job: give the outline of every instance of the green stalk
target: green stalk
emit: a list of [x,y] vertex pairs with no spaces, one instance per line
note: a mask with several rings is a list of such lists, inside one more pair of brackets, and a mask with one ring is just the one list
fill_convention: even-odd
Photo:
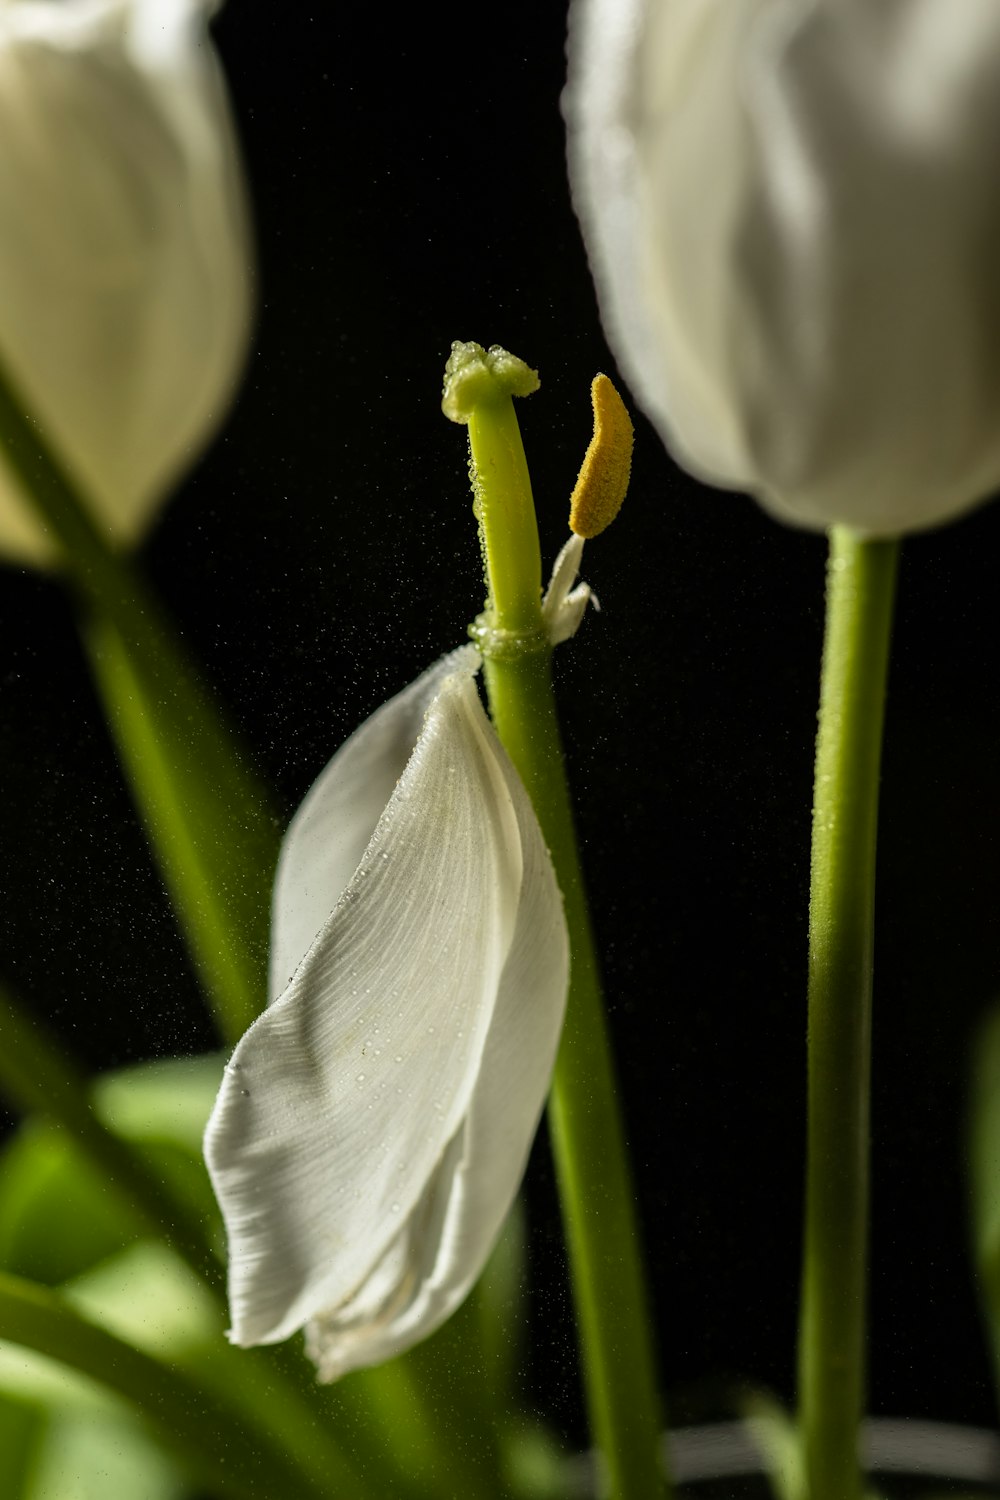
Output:
[[871,996],[878,786],[898,542],[862,540],[841,526],[831,529],[826,619],[815,774],[810,909],[808,1008],[808,1133],[804,1257],[799,1350],[800,1418],[809,1500],[859,1500],[862,1490],[856,1445],[865,1396],[866,1273],[869,1182]]
[[511,396],[502,394],[473,408],[468,417],[469,439],[475,465],[474,491],[485,556],[487,578],[494,629],[532,636],[542,629],[540,605],[542,582],[540,547],[529,473]]
[[82,1372],[125,1399],[157,1431],[167,1447],[214,1494],[238,1500],[259,1500],[279,1496],[297,1500],[330,1500],[334,1491],[308,1474],[292,1455],[275,1445],[258,1425],[250,1426],[191,1377],[134,1348],[77,1313],[58,1294],[0,1272],[0,1336]]
[[127,558],[112,547],[93,519],[95,509],[32,419],[23,400],[0,365],[0,443],[33,511],[58,545],[65,570],[96,621],[84,637],[111,726],[182,927],[226,1041],[235,1042],[262,1008],[270,883],[278,849],[278,828],[262,787],[240,757],[230,733],[167,622]]
[[169,1185],[155,1176],[139,1152],[103,1125],[93,1110],[88,1088],[73,1064],[40,1025],[25,1014],[6,988],[0,985],[0,1089],[20,1111],[41,1113],[62,1126],[123,1199],[146,1231],[165,1240],[220,1294],[222,1289],[222,1272],[205,1226],[181,1200],[170,1194]]
[[549,1101],[549,1123],[567,1239],[591,1427],[602,1455],[613,1500],[652,1500],[666,1491],[659,1451],[660,1418],[651,1330],[636,1214],[595,952],[583,882],[551,681],[551,659],[540,608],[540,558],[531,491],[519,433],[509,394],[495,393],[489,401],[477,402],[469,418],[477,512],[482,526],[490,599],[484,626],[476,632],[484,656],[486,684],[494,724],[533,801],[564,898],[572,960],[566,1022]]

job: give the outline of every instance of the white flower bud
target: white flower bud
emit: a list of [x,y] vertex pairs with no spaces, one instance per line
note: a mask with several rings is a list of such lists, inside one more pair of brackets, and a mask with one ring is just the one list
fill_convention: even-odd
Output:
[[[141,535],[161,497],[216,427],[229,402],[248,340],[252,264],[241,175],[224,88],[206,30],[204,0],[0,0],[0,360],[47,435],[93,501],[98,523],[116,540],[129,544]],[[55,553],[0,454],[0,552],[34,562],[53,562]]]
[[640,403],[683,464],[713,484],[750,491],[781,519],[817,529],[839,522],[867,535],[892,535],[941,523],[983,499],[1000,481],[1000,3],[989,0],[576,0],[567,106],[572,179],[609,338]]

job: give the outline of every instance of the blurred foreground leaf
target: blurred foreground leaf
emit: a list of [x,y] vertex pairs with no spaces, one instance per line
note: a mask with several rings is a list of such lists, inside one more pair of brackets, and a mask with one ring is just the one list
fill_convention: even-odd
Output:
[[760,1455],[776,1500],[806,1500],[806,1481],[801,1444],[794,1418],[770,1392],[754,1389],[745,1393],[739,1401],[738,1406]]
[[968,1120],[967,1141],[973,1260],[979,1280],[979,1291],[994,1361],[995,1380],[1000,1391],[1000,1006],[994,1006],[987,1014],[978,1031],[973,1048]]

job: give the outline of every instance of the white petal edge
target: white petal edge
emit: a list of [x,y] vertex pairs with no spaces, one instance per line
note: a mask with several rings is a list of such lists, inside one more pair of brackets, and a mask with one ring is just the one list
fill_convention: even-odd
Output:
[[[318,1315],[360,1303],[404,1307],[409,1289],[432,1254],[426,1224],[429,1183],[457,1154],[457,1137],[479,1117],[472,1103],[490,1036],[519,917],[525,855],[514,791],[523,801],[540,843],[533,814],[478,701],[470,663],[442,679],[410,760],[354,877],[285,994],[251,1027],[234,1054],[206,1133],[206,1157],[226,1221],[231,1251],[230,1294],[235,1343],[277,1342]],[[436,1219],[443,1237],[460,1200],[449,1190]],[[565,950],[565,930],[557,891],[552,951]],[[555,1052],[552,1046],[531,1128],[519,1127],[529,1144]],[[403,1256],[392,1251],[406,1231]]]
[[276,875],[272,907],[269,995],[271,1002],[283,992],[356,871],[380,819],[416,745],[427,709],[445,678],[457,670],[475,671],[480,658],[471,644],[444,657],[376,711],[341,746],[309,790],[289,826],[284,839]]

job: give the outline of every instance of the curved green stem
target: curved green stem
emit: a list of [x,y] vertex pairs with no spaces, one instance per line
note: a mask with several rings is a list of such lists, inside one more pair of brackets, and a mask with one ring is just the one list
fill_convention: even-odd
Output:
[[30,506],[58,544],[65,569],[96,620],[85,638],[100,691],[138,804],[223,1036],[234,1043],[263,1007],[265,954],[271,879],[278,849],[278,828],[263,790],[238,753],[230,733],[161,612],[126,557],[112,547],[93,520],[94,508],[28,413],[25,403],[0,365],[0,444]]
[[864,1400],[868,1208],[869,1104],[874,890],[879,771],[898,547],[895,541],[866,541],[839,527],[831,531],[826,623],[816,761],[810,898],[808,1062],[809,1093],[805,1237],[799,1352],[800,1418],[809,1500],[857,1500],[861,1493],[856,1439]]
[[150,1357],[81,1316],[56,1294],[0,1272],[0,1337],[41,1353],[91,1377],[135,1407],[165,1441],[167,1448],[215,1493],[238,1500],[258,1500],[278,1496],[296,1500],[331,1500],[333,1490],[319,1483],[296,1462],[294,1456],[274,1445],[259,1428],[247,1425],[218,1398],[187,1375]]
[[[488,696],[494,724],[533,801],[564,898],[571,953],[571,973],[566,1022],[549,1100],[549,1122],[567,1238],[591,1426],[605,1463],[612,1500],[652,1500],[666,1489],[659,1452],[660,1418],[649,1308],[641,1259],[640,1240],[598,968],[582,876],[551,681],[551,650],[544,646],[538,567],[515,578],[508,597],[505,576],[492,568],[497,555],[534,560],[539,550],[532,506],[528,521],[521,484],[508,508],[503,481],[508,472],[527,474],[511,401],[507,398],[480,406],[469,426],[489,577],[490,621],[508,634],[492,655],[489,632],[481,636]],[[509,454],[516,441],[521,462],[512,464]],[[511,619],[517,617],[519,639],[511,639]]]

